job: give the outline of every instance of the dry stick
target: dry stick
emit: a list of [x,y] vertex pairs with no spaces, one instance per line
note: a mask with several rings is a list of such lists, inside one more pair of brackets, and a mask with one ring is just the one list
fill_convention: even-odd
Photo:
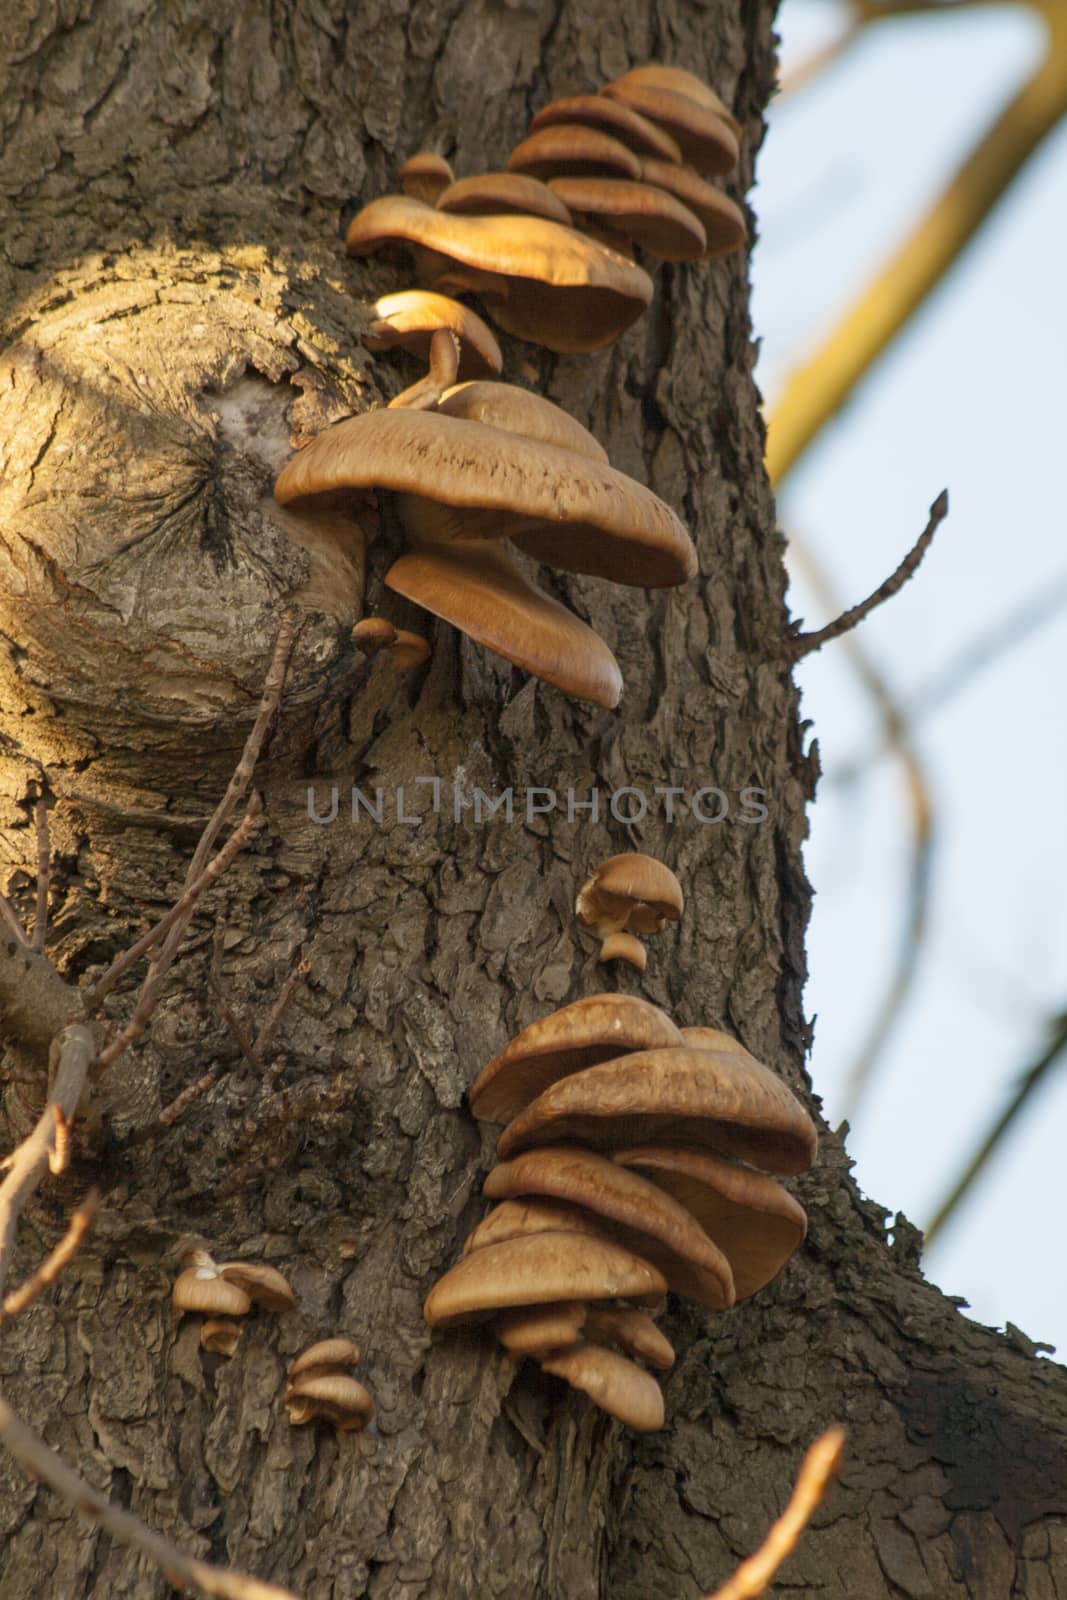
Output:
[[948,490],[943,490],[930,508],[928,523],[914,546],[895,571],[869,597],[817,631],[793,635],[787,642],[786,652],[794,662],[818,650],[826,643],[851,631],[876,608],[897,594],[917,570],[941,523],[949,512]]
[[266,1054],[295,992],[299,985],[307,976],[310,970],[310,960],[303,957],[290,972],[276,998],[268,1017],[256,1037],[253,1048],[257,1059],[262,1060]]
[[300,1600],[291,1590],[261,1581],[232,1569],[223,1569],[191,1557],[140,1521],[136,1516],[112,1503],[69,1467],[15,1414],[0,1396],[0,1440],[34,1480],[41,1480],[81,1513],[91,1519],[121,1543],[139,1551],[157,1566],[168,1583],[175,1589],[195,1588],[203,1594],[223,1600]]
[[75,1115],[95,1053],[93,1032],[86,1024],[75,1023],[63,1029],[54,1042],[53,1053],[56,1069],[48,1100],[34,1128],[9,1157],[7,1174],[0,1186],[0,1296],[4,1289],[18,1220],[21,1210],[40,1182],[55,1148],[57,1120],[54,1108],[58,1108],[67,1122]]
[[790,1500],[783,1514],[772,1526],[760,1550],[741,1565],[729,1581],[705,1600],[755,1600],[763,1593],[781,1564],[795,1547],[809,1520],[822,1499],[829,1479],[840,1462],[846,1436],[843,1428],[836,1426],[829,1429],[812,1444],[805,1456]]
[[53,1104],[52,1108],[55,1124],[55,1133],[54,1144],[48,1160],[49,1170],[52,1175],[61,1175],[66,1169],[69,1163],[71,1146],[72,1120],[66,1116],[58,1105]]
[[0,893],[0,916],[5,921],[18,942],[29,947],[31,943],[7,897]]
[[37,874],[35,919],[32,942],[32,948],[39,953],[45,950],[51,863],[47,803],[43,791],[38,797],[35,808],[37,847]]
[[93,1187],[72,1216],[66,1233],[28,1280],[17,1289],[10,1292],[4,1300],[0,1323],[6,1317],[12,1317],[24,1310],[36,1300],[47,1286],[54,1281],[76,1253],[89,1229],[101,1202],[100,1191]]
[[947,1224],[1021,1113],[1067,1046],[1067,1013],[1055,1019],[1052,1037],[1039,1059],[1023,1076],[1011,1100],[1001,1113],[943,1202],[925,1232],[925,1244],[927,1248]]
[[[225,794],[203,832],[188,868],[184,887],[188,887],[203,871],[209,854],[222,828],[249,789],[255,766],[271,723],[280,704],[292,655],[302,624],[302,616],[297,607],[288,607],[283,613],[273,656],[264,683],[257,715]],[[163,958],[172,957],[182,936],[183,926],[177,925],[171,928],[163,948]]]
[[[152,963],[139,995],[133,1015],[123,1029],[101,1050],[96,1062],[96,1070],[101,1071],[113,1064],[143,1033],[158,1003],[163,982],[177,954],[177,944],[171,949],[169,938],[158,957]],[[203,887],[216,880],[244,846],[259,823],[263,806],[257,793],[253,793],[242,822],[199,876]]]
[[[845,1079],[842,1118],[852,1118],[876,1068],[914,982],[928,922],[935,835],[934,805],[923,759],[910,734],[908,723],[887,680],[883,677],[855,635],[845,635],[843,648],[882,719],[886,741],[899,757],[903,771],[911,821],[911,854],[904,923],[900,936],[898,954],[891,980]],[[835,604],[830,581],[810,549],[794,536],[789,549],[827,605]]]

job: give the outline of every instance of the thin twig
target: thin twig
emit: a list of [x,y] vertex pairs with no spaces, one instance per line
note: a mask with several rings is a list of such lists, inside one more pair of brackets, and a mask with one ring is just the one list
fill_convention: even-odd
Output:
[[258,1073],[261,1063],[254,1041],[240,1018],[229,1003],[222,972],[222,962],[225,927],[220,917],[215,925],[212,956],[209,968],[209,985],[224,1022],[234,1037],[247,1064]]
[[268,1016],[254,1042],[254,1052],[257,1059],[262,1060],[268,1051],[286,1011],[297,989],[307,976],[310,970],[310,961],[303,957],[291,970],[276,998]]
[[817,631],[792,635],[787,641],[786,651],[794,662],[818,650],[825,644],[853,630],[876,608],[897,594],[917,570],[941,523],[947,516],[949,507],[948,492],[943,490],[931,507],[927,524],[916,543],[894,572],[871,595]]
[[[271,723],[280,705],[291,659],[304,618],[298,608],[290,606],[283,613],[272,659],[264,682],[258,712],[226,791],[200,838],[187,871],[184,887],[188,887],[202,873],[216,838],[249,789],[255,766]],[[163,948],[163,958],[173,954],[182,936],[182,927],[176,925],[171,928]]]
[[[97,1062],[97,1070],[101,1071],[113,1064],[143,1033],[158,1003],[163,982],[177,954],[178,945],[172,947],[168,938],[159,954],[151,964],[130,1020],[100,1053]],[[206,888],[218,878],[248,841],[260,821],[263,806],[258,794],[254,792],[241,823],[218,853],[198,875],[202,888]]]
[[[840,1116],[851,1121],[883,1054],[887,1042],[903,1010],[918,971],[920,955],[929,921],[933,861],[936,837],[934,800],[922,756],[911,735],[907,719],[891,687],[855,634],[844,637],[843,649],[881,718],[886,742],[899,758],[903,772],[911,832],[904,919],[898,943],[898,953],[886,992],[876,1011],[845,1078]],[[828,609],[836,603],[830,579],[807,544],[794,536],[790,540],[790,551]]]
[[68,1122],[75,1115],[95,1053],[95,1044],[91,1029],[84,1024],[72,1024],[58,1034],[53,1046],[56,1069],[48,1100],[34,1128],[8,1158],[6,1175],[0,1186],[0,1296],[4,1290],[18,1219],[24,1205],[41,1181],[55,1147],[57,1121],[54,1108],[58,1107]]
[[55,1125],[55,1134],[53,1146],[48,1158],[49,1171],[56,1176],[61,1175],[66,1169],[69,1163],[71,1147],[72,1121],[64,1113],[60,1106],[53,1103],[52,1108]]
[[35,920],[31,947],[38,952],[44,952],[46,940],[49,891],[50,887],[51,861],[47,801],[42,790],[35,805],[35,815],[37,850],[37,874]]
[[169,1127],[180,1117],[190,1104],[213,1088],[219,1074],[213,1070],[205,1074],[173,1099],[159,1114],[158,1123],[164,1127]]
[[18,942],[30,948],[31,943],[18,917],[6,896],[0,893],[0,916],[5,921]]
[[1014,1094],[954,1184],[925,1231],[925,1247],[929,1247],[948,1223],[989,1161],[999,1148],[1010,1129],[1067,1047],[1067,1013],[1055,1019],[1051,1038],[1038,1060],[1022,1077]]
[[795,1547],[809,1520],[822,1499],[829,1480],[840,1462],[846,1437],[844,1428],[836,1426],[829,1429],[814,1442],[806,1454],[788,1505],[783,1513],[772,1526],[760,1550],[741,1565],[730,1580],[705,1600],[755,1600],[762,1595],[782,1563]]
[[0,1396],[0,1440],[32,1478],[42,1480],[63,1499],[121,1543],[140,1552],[156,1565],[173,1589],[194,1589],[218,1600],[299,1600],[292,1591],[254,1578],[233,1569],[220,1568],[191,1557],[126,1510],[109,1501],[56,1455],[11,1409]]
[[101,1197],[98,1189],[92,1188],[72,1215],[68,1228],[65,1234],[29,1279],[17,1289],[8,1293],[3,1302],[3,1310],[0,1320],[17,1315],[34,1302],[48,1285],[52,1283],[77,1252],[99,1208]]

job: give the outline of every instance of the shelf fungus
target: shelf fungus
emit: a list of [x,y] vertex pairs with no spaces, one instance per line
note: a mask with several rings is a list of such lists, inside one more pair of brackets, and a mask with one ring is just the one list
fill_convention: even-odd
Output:
[[400,185],[404,194],[421,202],[431,205],[435,204],[439,196],[453,181],[454,174],[449,162],[439,154],[428,151],[419,151],[406,160],[399,170]]
[[328,1421],[339,1431],[358,1431],[366,1427],[373,1417],[374,1407],[372,1397],[364,1386],[352,1376],[349,1369],[361,1360],[358,1346],[346,1338],[334,1337],[314,1344],[297,1357],[290,1367],[283,1399],[292,1425],[304,1425],[317,1418]]
[[[640,1431],[663,1425],[663,1396],[651,1371],[669,1371],[675,1352],[650,1315],[664,1289],[715,1312],[726,1312],[774,1279],[806,1236],[804,1209],[769,1173],[798,1174],[815,1160],[816,1128],[791,1090],[729,1035],[709,1027],[678,1028],[664,1012],[637,997],[603,994],[573,1003],[527,1027],[486,1065],[470,1092],[471,1108],[479,1118],[506,1123],[483,1192],[496,1204],[468,1236],[460,1260],[428,1294],[424,1313],[432,1326],[490,1320],[497,1339],[516,1360],[528,1359],[587,1395],[604,1411]],[[654,897],[638,899],[647,920],[663,914]],[[654,1276],[643,1282],[633,1263],[644,1263]]]
[[678,879],[663,863],[641,853],[625,853],[607,859],[600,864],[583,885],[576,900],[576,914],[580,923],[601,937],[600,961],[607,962],[621,959],[643,972],[647,962],[646,951],[636,934],[652,935],[662,932],[668,921],[679,921],[684,909],[684,895]]
[[217,1263],[206,1250],[194,1250],[187,1258],[187,1265],[174,1283],[171,1297],[173,1306],[181,1314],[199,1314],[205,1318],[201,1328],[201,1343],[204,1348],[231,1357],[240,1338],[242,1325],[237,1319],[245,1317],[255,1303],[272,1312],[280,1312],[294,1308],[298,1301],[286,1279],[275,1269],[265,1265],[241,1262]]
[[448,390],[432,410],[386,409],[348,419],[328,429],[290,460],[277,479],[274,492],[280,504],[312,512],[317,498],[391,490],[400,520],[414,546],[385,573],[386,586],[453,625],[490,650],[575,697],[612,708],[621,697],[622,677],[610,649],[589,626],[527,579],[503,544],[506,539],[543,563],[633,586],[662,587],[682,583],[696,571],[696,555],[689,535],[674,513],[650,491],[608,465],[603,450],[586,430],[549,402],[509,385],[478,381]]

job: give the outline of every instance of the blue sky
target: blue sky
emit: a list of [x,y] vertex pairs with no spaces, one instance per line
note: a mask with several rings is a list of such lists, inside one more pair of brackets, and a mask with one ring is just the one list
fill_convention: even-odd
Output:
[[[920,696],[955,655],[1025,601],[1067,591],[1063,458],[1067,448],[1062,372],[1067,316],[1067,121],[1030,164],[947,279],[782,488],[780,523],[818,557],[847,605],[876,588],[918,536],[937,491],[948,485],[952,509],[919,576],[863,626],[862,642],[903,703]],[[855,1119],[849,1145],[863,1190],[922,1225],[1041,1045],[1046,1018],[1067,1007],[1067,605],[1050,621],[968,678],[950,699],[917,721],[916,735],[934,796],[936,835],[930,923],[917,982]],[[1041,55],[1041,28],[1021,5],[976,7],[876,24],[834,68],[772,109],[770,131],[757,165],[754,324],[763,344],[756,375],[771,410],[788,371],[816,346]],[[809,1011],[818,1014],[812,1072],[832,1123],[840,1117],[846,1073],[883,993],[904,922],[909,838],[903,774],[893,756],[862,760],[858,779],[847,771],[879,744],[878,720],[839,643],[797,669],[825,768],[806,857],[817,895],[810,941]],[[1067,1059],[924,1263],[928,1276],[971,1302],[971,1316],[1000,1326],[1008,1319],[1067,1356],[1067,1297],[1050,1235],[1067,1228],[1067,1187],[1060,1177],[1067,1112]],[[838,25],[844,10],[828,0],[785,0],[780,16],[785,74]],[[790,604],[812,627],[826,618],[795,559]]]

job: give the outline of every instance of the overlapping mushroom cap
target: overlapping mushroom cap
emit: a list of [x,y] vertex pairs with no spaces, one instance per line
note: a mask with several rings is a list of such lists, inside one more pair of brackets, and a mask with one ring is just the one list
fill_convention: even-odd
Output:
[[556,1301],[625,1299],[654,1304],[666,1291],[666,1280],[655,1267],[619,1246],[599,1239],[568,1233],[537,1233],[472,1251],[437,1281],[424,1302],[424,1316],[429,1325],[445,1327],[483,1318],[493,1312],[519,1305],[533,1305]]
[[544,218],[521,215],[471,216],[440,210],[405,196],[386,196],[368,203],[352,220],[347,233],[347,248],[352,255],[372,254],[394,241],[417,247],[416,273],[425,286],[443,292],[478,292],[496,323],[510,332],[559,352],[589,352],[611,343],[645,310],[652,296],[652,280],[631,261],[561,224]]

